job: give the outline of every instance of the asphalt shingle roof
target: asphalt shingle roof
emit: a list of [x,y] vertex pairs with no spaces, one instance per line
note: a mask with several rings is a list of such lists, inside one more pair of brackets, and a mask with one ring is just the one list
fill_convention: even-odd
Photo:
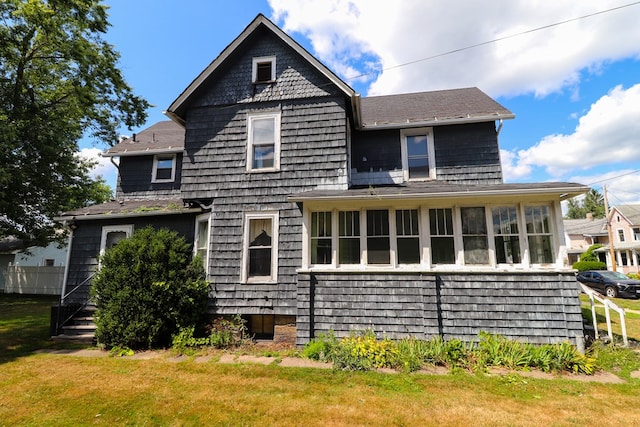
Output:
[[368,128],[393,125],[404,126],[420,123],[444,122],[463,119],[494,120],[515,118],[515,115],[476,87],[426,92],[367,97],[361,99],[362,117],[363,128]]
[[156,152],[160,151],[175,152],[179,152],[184,149],[185,129],[181,126],[172,121],[167,120],[156,123],[131,137],[123,140],[104,152],[106,156],[112,156],[142,154],[148,152]]

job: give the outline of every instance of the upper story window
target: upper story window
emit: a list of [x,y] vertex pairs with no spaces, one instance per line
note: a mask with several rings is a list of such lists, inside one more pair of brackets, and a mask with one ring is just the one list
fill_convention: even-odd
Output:
[[619,229],[617,230],[618,234],[618,241],[621,242],[625,242],[625,234],[623,229]]
[[269,56],[267,57],[257,57],[253,58],[252,71],[252,83],[268,83],[272,82],[276,80],[276,56]]
[[401,136],[402,142],[401,146],[403,171],[405,180],[416,180],[435,179],[435,152],[432,128],[421,128],[417,129],[410,129],[402,131]]
[[247,171],[271,171],[278,170],[280,165],[279,161],[280,151],[280,125],[281,115],[278,111],[277,113],[259,113],[249,114],[247,120],[248,133],[247,144]]
[[634,227],[633,230],[634,240],[639,241],[640,241],[640,227]]
[[169,155],[155,155],[154,158],[153,163],[152,182],[172,182],[175,180],[176,162],[176,154],[171,154]]

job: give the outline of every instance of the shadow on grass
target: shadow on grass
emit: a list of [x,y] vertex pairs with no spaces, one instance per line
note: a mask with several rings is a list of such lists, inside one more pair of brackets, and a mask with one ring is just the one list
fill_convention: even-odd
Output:
[[6,363],[21,357],[27,356],[36,350],[44,349],[78,348],[78,344],[58,343],[51,341],[49,334],[49,325],[51,306],[58,303],[58,298],[54,296],[22,295],[17,294],[0,294],[0,364]]

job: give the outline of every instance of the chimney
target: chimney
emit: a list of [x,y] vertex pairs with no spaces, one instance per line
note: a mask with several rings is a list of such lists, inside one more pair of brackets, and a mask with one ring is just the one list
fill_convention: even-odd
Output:
[[589,212],[586,214],[586,218],[588,221],[592,221],[594,220],[593,215],[593,213]]

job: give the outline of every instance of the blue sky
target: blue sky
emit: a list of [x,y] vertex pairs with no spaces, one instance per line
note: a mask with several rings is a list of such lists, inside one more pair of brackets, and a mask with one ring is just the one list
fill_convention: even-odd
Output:
[[[471,0],[430,1],[408,0],[392,3],[380,0],[284,0],[223,2],[204,0],[107,0],[112,27],[105,37],[121,54],[120,67],[135,92],[153,104],[146,126],[130,131],[122,129],[123,135],[135,132],[166,118],[162,113],[189,83],[260,13],[265,14],[364,96],[477,86],[517,115],[515,120],[505,121],[500,135],[501,155],[506,182],[575,181],[599,188],[606,183],[611,205],[640,201],[640,24],[640,4],[629,0],[559,0],[534,4],[525,0],[492,0],[491,6]],[[95,172],[105,177],[110,185],[115,186],[115,168],[104,160]],[[80,146],[89,157],[106,148],[83,139]]]

